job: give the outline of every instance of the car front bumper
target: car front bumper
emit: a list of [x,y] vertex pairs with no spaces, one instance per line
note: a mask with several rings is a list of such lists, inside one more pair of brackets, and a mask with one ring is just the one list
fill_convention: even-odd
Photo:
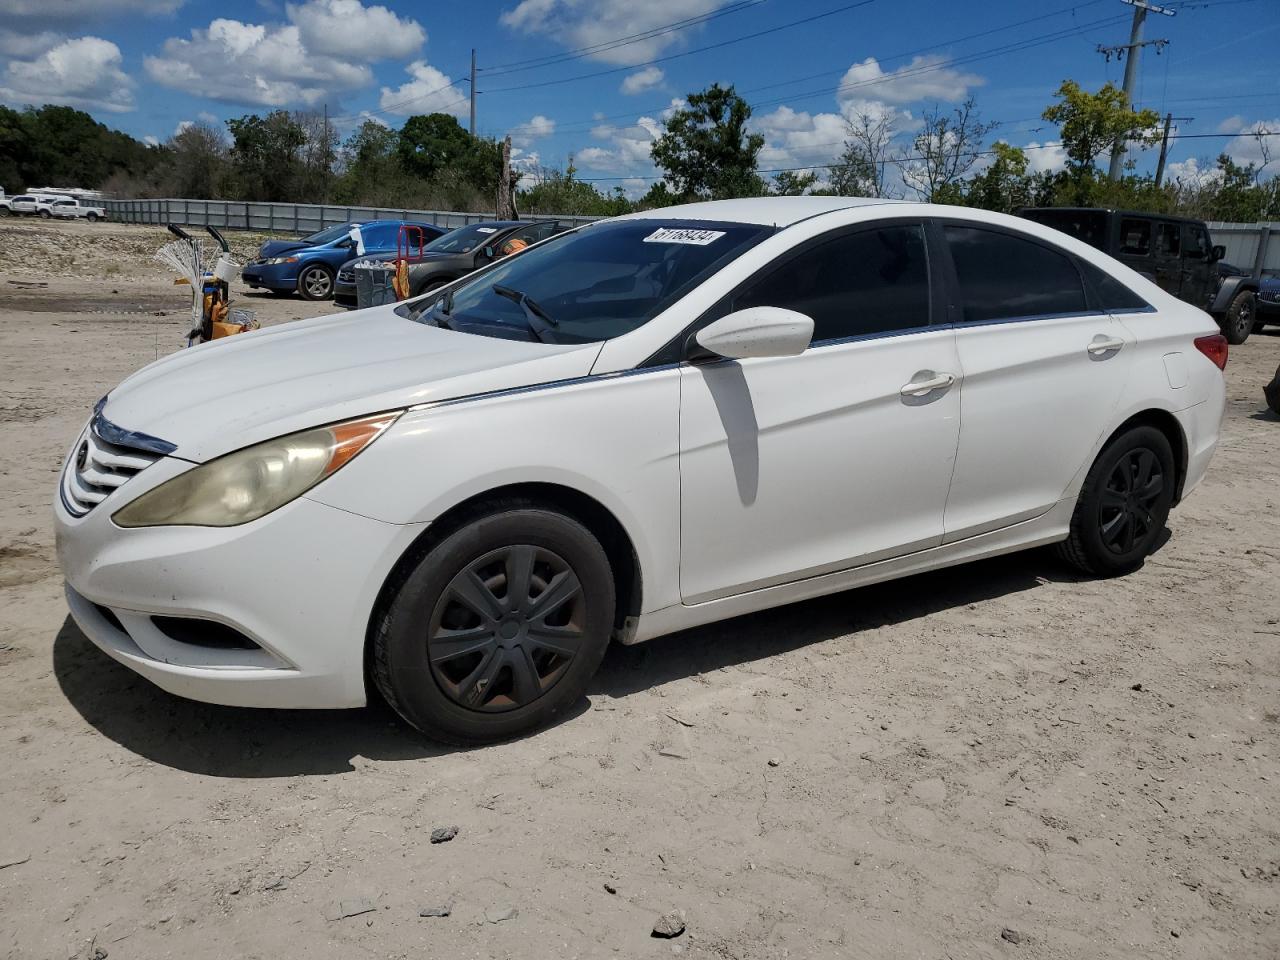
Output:
[[297,286],[298,273],[296,264],[277,264],[273,265],[257,264],[249,264],[242,269],[241,279],[243,283],[252,288],[264,288],[276,290],[294,290]]
[[[364,646],[370,615],[386,577],[426,524],[392,524],[363,517],[303,497],[251,523],[229,528],[180,526],[122,529],[109,516],[131,498],[120,490],[83,517],[72,516],[61,502],[54,502],[57,552],[72,616],[88,638],[116,660],[173,694],[206,702],[243,707],[310,708],[355,707],[365,705]],[[175,639],[164,618],[209,621],[229,627],[251,641],[247,650]],[[161,460],[148,469],[175,475],[186,467]]]

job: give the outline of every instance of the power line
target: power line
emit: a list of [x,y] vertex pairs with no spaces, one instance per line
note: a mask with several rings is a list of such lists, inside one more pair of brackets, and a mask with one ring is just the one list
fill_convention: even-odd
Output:
[[535,83],[495,88],[481,93],[498,93],[510,91],[522,91],[590,79],[658,64],[769,35],[869,5],[877,0],[860,0],[850,4],[753,33],[631,65]]
[[554,54],[480,68],[481,73],[494,76],[561,63],[594,55],[705,23],[714,19],[759,5],[766,0],[741,0],[714,12],[691,17],[635,34]]

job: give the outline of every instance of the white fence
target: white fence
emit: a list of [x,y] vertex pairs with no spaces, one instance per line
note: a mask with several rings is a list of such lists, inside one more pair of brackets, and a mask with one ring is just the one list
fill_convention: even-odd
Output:
[[1226,246],[1226,261],[1242,269],[1250,271],[1254,277],[1280,275],[1280,222],[1273,222],[1252,224],[1238,223],[1209,222],[1208,226],[1212,237],[1212,242]]
[[[209,226],[221,229],[275,231],[299,234],[313,233],[326,227],[350,222],[380,219],[421,220],[447,229],[494,219],[490,214],[356,206],[178,199],[154,199],[150,200],[101,200],[109,218],[120,222]],[[586,216],[540,215],[530,219],[550,219],[577,224],[599,218]]]

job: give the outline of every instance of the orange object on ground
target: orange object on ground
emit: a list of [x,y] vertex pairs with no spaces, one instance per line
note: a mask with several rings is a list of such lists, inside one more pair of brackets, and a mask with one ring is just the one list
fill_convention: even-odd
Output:
[[408,260],[402,259],[397,262],[396,270],[392,279],[392,286],[398,300],[404,300],[408,298],[409,293]]

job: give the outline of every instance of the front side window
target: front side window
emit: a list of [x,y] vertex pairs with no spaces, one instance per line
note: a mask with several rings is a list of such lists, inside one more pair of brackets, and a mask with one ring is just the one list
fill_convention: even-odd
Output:
[[497,225],[475,224],[457,228],[444,234],[428,244],[426,248],[427,252],[450,254],[467,253],[479,247],[492,243],[493,239],[509,226]]
[[814,320],[813,343],[927,326],[930,321],[929,273],[923,226],[915,224],[864,229],[809,246],[746,287],[733,300],[733,310],[756,306],[772,306],[798,311]]
[[1210,255],[1211,249],[1208,233],[1205,228],[1192,225],[1185,226],[1186,234],[1185,254],[1188,258],[1199,259],[1206,259]]
[[640,218],[605,222],[562,235],[499,263],[429,302],[410,317],[424,323],[434,323],[467,333],[558,343],[595,342],[621,336],[641,326],[707,278],[773,232],[772,226]]
[[1151,221],[1133,218],[1123,218],[1120,222],[1120,253],[1139,256],[1145,256],[1149,254],[1151,249]]
[[964,322],[978,322],[1081,313],[1088,309],[1079,272],[1067,256],[1036,242],[1009,234],[974,227],[947,225],[944,230],[957,275]]

